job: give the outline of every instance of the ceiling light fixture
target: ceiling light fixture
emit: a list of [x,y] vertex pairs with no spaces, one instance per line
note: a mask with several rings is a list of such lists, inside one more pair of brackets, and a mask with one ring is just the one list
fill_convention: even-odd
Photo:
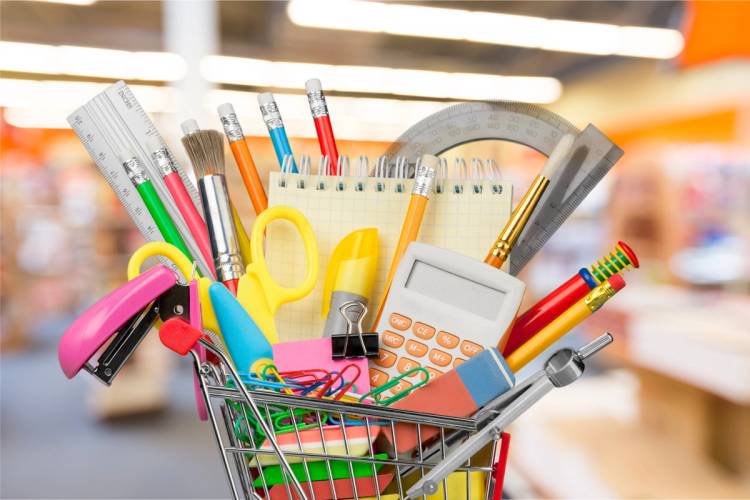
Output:
[[162,52],[134,52],[90,47],[60,46],[2,41],[0,45],[0,70],[40,74],[81,76],[119,79],[165,81],[176,81],[183,78],[187,70],[187,65],[183,58],[177,54]]
[[365,66],[348,66],[287,62],[276,62],[256,59],[222,56],[207,56],[202,60],[200,69],[203,77],[212,82],[264,87],[303,89],[305,79],[312,76],[321,79],[325,89],[342,92],[387,94],[431,98],[464,99],[481,100],[500,99],[540,103],[551,103],[558,99],[562,90],[561,83],[556,78],[529,76],[504,76],[488,74],[447,72]]
[[393,34],[397,35],[466,41],[596,55],[614,55],[661,59],[671,59],[683,50],[684,38],[679,31],[671,29],[572,21],[488,12],[355,0],[291,0],[287,8],[288,16],[295,24],[308,27]]

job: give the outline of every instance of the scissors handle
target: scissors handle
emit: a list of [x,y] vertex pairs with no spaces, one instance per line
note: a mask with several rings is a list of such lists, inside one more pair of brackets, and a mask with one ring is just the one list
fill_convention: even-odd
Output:
[[[173,245],[163,242],[148,242],[135,251],[128,262],[127,272],[129,281],[141,274],[142,266],[149,257],[165,257],[173,262],[185,279],[189,282],[192,274],[193,264],[182,252]],[[212,281],[204,276],[197,280],[203,328],[219,334],[220,330],[216,317],[210,302],[208,289]]]
[[[252,229],[251,240],[251,263],[247,268],[247,273],[255,275],[262,284],[272,313],[282,304],[301,299],[312,291],[317,281],[319,266],[319,259],[316,240],[311,225],[304,215],[299,210],[286,206],[274,206],[265,210],[258,216]],[[303,242],[306,259],[306,276],[296,287],[282,287],[271,276],[266,263],[263,247],[264,237],[267,225],[277,219],[287,220],[293,224],[299,232]]]

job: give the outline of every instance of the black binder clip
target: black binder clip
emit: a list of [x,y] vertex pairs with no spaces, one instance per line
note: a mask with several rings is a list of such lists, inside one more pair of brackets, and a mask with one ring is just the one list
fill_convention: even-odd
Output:
[[366,358],[374,358],[378,356],[379,346],[378,334],[374,332],[362,333],[362,321],[367,313],[367,307],[359,301],[350,301],[341,305],[339,309],[340,312],[347,322],[347,332],[344,334],[335,334],[331,336],[332,346],[332,359],[368,357]]

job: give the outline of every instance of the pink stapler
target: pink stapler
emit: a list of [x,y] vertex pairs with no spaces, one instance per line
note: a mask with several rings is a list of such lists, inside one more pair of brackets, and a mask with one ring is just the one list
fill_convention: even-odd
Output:
[[[160,264],[144,272],[98,301],[73,322],[63,334],[58,349],[59,362],[66,376],[71,379],[83,368],[108,386],[158,319],[165,320],[178,317],[200,329],[201,317],[197,281],[193,280],[187,285],[180,284],[178,275],[167,266]],[[111,338],[111,341],[98,358],[95,366],[89,362]]]

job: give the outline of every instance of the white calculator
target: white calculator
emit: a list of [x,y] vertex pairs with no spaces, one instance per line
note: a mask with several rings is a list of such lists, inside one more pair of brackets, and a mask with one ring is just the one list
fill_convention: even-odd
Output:
[[[497,345],[516,316],[525,290],[523,282],[503,271],[461,254],[430,245],[415,242],[410,244],[396,271],[376,330],[380,335],[379,357],[369,361],[371,386],[381,386],[393,378],[417,367],[424,367],[430,374],[430,379],[443,374],[484,350]],[[407,390],[423,378],[418,374],[403,380],[389,391],[396,393]]]

